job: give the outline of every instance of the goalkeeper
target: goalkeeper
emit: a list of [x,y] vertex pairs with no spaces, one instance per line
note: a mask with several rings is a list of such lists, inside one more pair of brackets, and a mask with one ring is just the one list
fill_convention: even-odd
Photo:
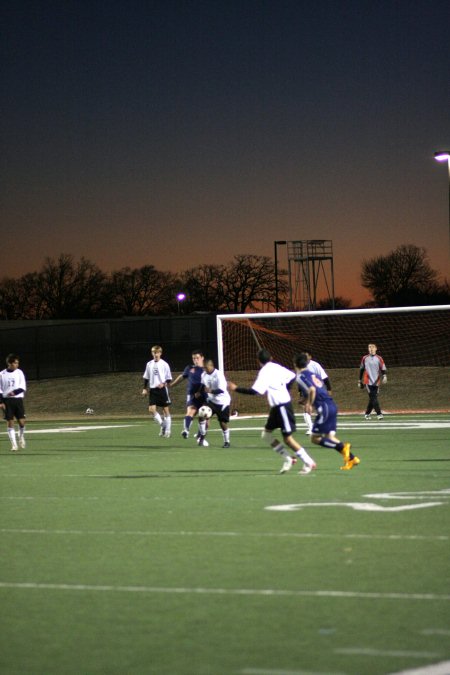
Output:
[[375,410],[378,420],[384,419],[380,406],[378,398],[380,383],[387,384],[387,372],[385,363],[382,357],[376,353],[378,348],[375,343],[369,343],[368,348],[369,353],[362,357],[359,374],[358,388],[365,388],[368,393],[369,398],[365,413],[365,419],[369,421],[372,410]]

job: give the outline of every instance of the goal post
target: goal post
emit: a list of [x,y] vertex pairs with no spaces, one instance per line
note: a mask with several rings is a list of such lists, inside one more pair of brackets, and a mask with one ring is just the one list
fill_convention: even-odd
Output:
[[[449,392],[450,346],[450,305],[412,307],[333,310],[294,312],[236,314],[217,315],[218,364],[221,370],[235,378],[241,373],[249,373],[250,377],[255,377],[258,367],[256,356],[258,350],[265,347],[272,355],[274,360],[291,369],[293,356],[307,348],[327,371],[339,371],[340,376],[351,373],[351,381],[356,384],[361,358],[366,353],[368,342],[375,342],[387,366],[388,373],[394,369],[406,369],[401,380],[411,391],[404,391],[404,396],[412,410],[418,407],[414,403],[414,393],[424,386],[415,369],[427,369],[427,388],[436,389],[433,394]],[[408,382],[408,369],[412,377]]]

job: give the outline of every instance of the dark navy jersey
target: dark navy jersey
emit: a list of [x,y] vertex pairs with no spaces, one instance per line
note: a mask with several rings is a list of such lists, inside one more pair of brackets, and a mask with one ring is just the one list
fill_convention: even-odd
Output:
[[187,392],[188,396],[191,396],[200,390],[202,386],[201,377],[204,371],[204,368],[200,366],[190,365],[184,369],[183,374],[183,378],[187,379]]
[[324,383],[317,375],[308,370],[304,370],[296,376],[299,392],[307,398],[310,387],[314,387],[316,390],[316,396],[313,404],[316,409],[320,407],[322,403],[328,402],[333,399],[328,392]]

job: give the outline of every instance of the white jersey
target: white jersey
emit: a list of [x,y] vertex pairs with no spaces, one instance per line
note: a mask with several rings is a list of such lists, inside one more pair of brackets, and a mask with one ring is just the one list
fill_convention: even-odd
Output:
[[268,403],[271,407],[287,403],[291,401],[291,397],[286,385],[295,379],[295,373],[291,371],[279,364],[269,360],[260,370],[257,378],[251,387],[260,394],[267,394]]
[[[227,388],[227,383],[224,375],[221,371],[214,369],[215,370],[211,373],[204,371],[201,377],[201,381],[204,386],[211,390],[207,395],[207,400],[223,408],[230,405],[231,397]],[[221,390],[221,393],[213,394],[217,390]]]
[[322,381],[329,377],[328,376],[326,372],[321,365],[317,361],[311,360],[310,360],[306,366],[307,370],[308,370],[319,377]]
[[[21,369],[18,368],[10,371],[7,368],[0,372],[0,394],[5,398],[24,398],[24,394],[26,390],[26,382],[24,374]],[[13,394],[12,392],[21,388],[23,391],[17,394]]]
[[161,358],[157,361],[153,359],[147,363],[143,376],[143,378],[149,382],[149,388],[156,388],[167,383],[167,382],[172,380],[171,370],[168,363]]

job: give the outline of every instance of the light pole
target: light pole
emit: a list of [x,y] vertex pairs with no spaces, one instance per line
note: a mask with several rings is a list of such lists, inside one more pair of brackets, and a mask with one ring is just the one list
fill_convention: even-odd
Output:
[[275,311],[278,312],[279,310],[278,277],[278,262],[277,249],[278,245],[285,245],[288,243],[285,241],[274,241],[274,262],[275,284]]
[[447,162],[449,178],[448,187],[449,214],[449,239],[450,237],[450,150],[442,150],[434,153],[434,157],[436,161],[442,162]]
[[185,293],[181,292],[177,294],[176,298],[177,300],[178,314],[180,314],[180,303],[184,301],[186,298],[186,297]]

